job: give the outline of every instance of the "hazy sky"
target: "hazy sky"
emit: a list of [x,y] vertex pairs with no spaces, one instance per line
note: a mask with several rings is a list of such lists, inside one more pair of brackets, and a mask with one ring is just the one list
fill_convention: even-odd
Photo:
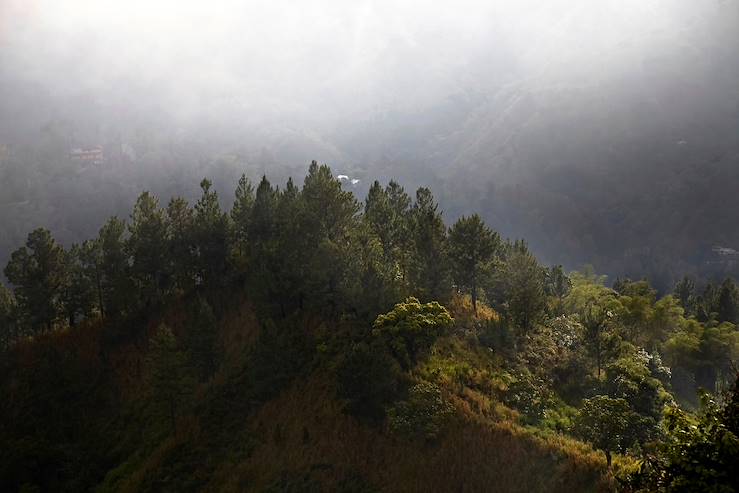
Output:
[[87,98],[101,105],[127,105],[147,98],[183,121],[203,113],[217,115],[226,109],[255,118],[288,118],[331,122],[333,117],[373,111],[412,109],[429,105],[461,89],[483,91],[508,78],[601,76],[628,69],[634,55],[658,49],[662,33],[669,32],[684,19],[684,0],[563,0],[499,2],[453,1],[360,1],[96,0],[3,0],[0,4],[0,61],[13,71],[13,76],[54,98]]
[[[13,247],[46,210],[58,209],[57,230],[68,243],[88,234],[84,227],[66,223],[70,200],[85,196],[87,183],[70,174],[67,189],[56,190],[54,169],[69,146],[130,144],[138,156],[107,183],[121,189],[115,212],[128,210],[134,194],[158,183],[165,194],[194,189],[203,174],[215,177],[221,190],[233,188],[229,180],[249,166],[249,173],[299,177],[311,159],[327,162],[339,173],[361,178],[358,193],[374,179],[398,178],[410,190],[419,185],[431,185],[451,218],[477,210],[504,235],[528,237],[537,251],[559,260],[570,253],[573,265],[596,254],[618,258],[648,246],[703,235],[704,243],[735,246],[736,212],[721,201],[735,197],[739,141],[739,0],[537,0],[493,1],[325,0],[320,1],[142,0],[0,0],[0,144],[27,144],[27,148],[55,148],[42,163],[58,199],[46,207],[30,200],[25,215],[9,212],[17,224]],[[37,175],[27,169],[7,191],[8,202],[25,203],[30,189],[45,201],[48,193],[35,189]],[[690,193],[694,229],[684,229],[685,218],[674,209]],[[619,240],[623,224],[635,232],[628,240]],[[665,217],[672,217],[668,234],[659,229]],[[32,152],[23,166],[39,164]],[[99,220],[77,221],[97,227]],[[720,216],[725,223],[703,219]],[[644,239],[651,230],[658,238]]]

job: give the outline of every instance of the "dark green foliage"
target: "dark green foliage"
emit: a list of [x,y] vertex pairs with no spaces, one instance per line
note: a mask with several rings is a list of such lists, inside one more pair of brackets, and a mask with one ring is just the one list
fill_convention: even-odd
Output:
[[443,331],[453,323],[453,319],[447,310],[437,302],[422,304],[415,298],[411,297],[396,305],[392,311],[378,316],[373,325],[373,335],[383,341],[402,367],[407,370],[415,366],[421,353],[425,351]]
[[285,316],[288,312],[300,307],[306,296],[305,287],[306,261],[307,250],[306,237],[302,234],[299,222],[301,206],[301,193],[290,178],[284,188],[277,198],[276,233],[279,255],[272,257],[272,279],[279,292],[271,301],[280,307],[280,316]]
[[0,348],[5,348],[18,336],[16,332],[15,319],[16,316],[15,311],[16,310],[15,297],[12,291],[7,288],[4,283],[0,283]]
[[97,242],[99,245],[101,261],[101,278],[100,283],[104,308],[103,313],[107,316],[121,315],[130,309],[133,290],[132,282],[129,276],[129,266],[128,259],[125,249],[125,223],[116,217],[111,217],[100,230]]
[[278,194],[264,175],[257,188],[256,195],[249,219],[249,242],[247,247],[248,257],[251,267],[252,283],[254,291],[263,299],[267,300],[274,296],[279,296],[279,290],[271,271],[276,262],[278,254],[277,249],[277,223],[276,218]]
[[254,191],[251,183],[244,173],[242,174],[235,192],[234,202],[230,214],[233,230],[234,254],[236,258],[237,268],[241,269],[245,268],[247,251],[247,247],[249,239],[249,230],[254,202]]
[[515,247],[505,260],[503,269],[499,273],[498,283],[502,285],[507,303],[507,310],[511,320],[524,331],[530,330],[543,314],[546,306],[546,300],[544,286],[544,271],[532,254]]
[[583,339],[584,327],[574,319],[566,316],[560,316],[546,322],[527,334],[516,357],[518,365],[527,372],[531,373],[540,381],[546,382],[560,396],[566,401],[573,403],[582,398],[590,389],[594,383],[591,374],[591,367]]
[[[464,414],[486,422],[515,415],[497,399],[520,412],[522,422],[543,429],[577,433],[606,452],[633,453],[659,440],[663,406],[674,398],[685,405],[696,386],[714,389],[724,384],[739,353],[739,333],[735,327],[737,290],[732,281],[706,288],[699,297],[687,280],[671,295],[660,297],[647,281],[618,280],[612,290],[591,271],[566,275],[561,266],[543,268],[522,241],[504,242],[476,216],[463,217],[448,230],[430,190],[418,189],[414,206],[398,183],[372,184],[361,215],[354,195],[343,188],[327,166],[313,162],[301,191],[290,179],[282,190],[263,177],[255,191],[244,175],[239,182],[230,214],[223,212],[208,179],[201,183],[202,195],[193,210],[184,199],[174,198],[163,211],[153,195],[144,192],[134,207],[130,226],[114,217],[103,226],[98,237],[64,251],[44,229],[33,232],[5,269],[16,294],[0,288],[0,382],[5,398],[0,404],[0,437],[11,449],[0,456],[0,478],[14,490],[25,483],[46,490],[89,490],[102,483],[132,489],[204,489],[221,464],[237,465],[254,450],[261,424],[248,421],[270,407],[266,401],[303,389],[333,399],[333,378],[347,412],[409,438],[424,441],[439,437],[453,411],[452,400]],[[352,487],[356,485],[300,473],[273,482],[274,488]],[[283,423],[273,435],[282,443],[317,444],[316,431]],[[450,298],[455,288],[466,296],[454,296],[449,305],[459,322],[437,301],[422,303],[408,294],[417,293],[425,300]],[[147,328],[167,323],[176,328],[177,337],[164,325],[154,332],[144,361]],[[366,423],[343,418],[342,422],[365,428]],[[736,423],[736,412],[728,412],[726,422]],[[239,299],[239,314],[228,305]]]
[[365,200],[364,213],[363,218],[367,222],[378,237],[383,247],[384,255],[388,257],[392,256],[393,242],[394,212],[391,207],[388,195],[385,189],[383,189],[378,181],[375,181],[369,190]]
[[303,332],[298,326],[296,321],[288,320],[278,323],[268,320],[262,328],[259,338],[246,367],[246,372],[253,386],[254,397],[260,400],[266,400],[284,388],[297,376],[301,373],[312,360],[315,349],[315,344],[310,336]]
[[704,392],[701,397],[701,407],[696,416],[692,416],[675,407],[669,407],[665,415],[666,438],[657,446],[656,454],[652,455],[643,468],[643,473],[638,485],[645,491],[674,492],[694,492],[729,493],[739,491],[736,472],[739,467],[739,403],[738,378],[731,390],[718,399]]
[[625,400],[628,404],[631,411],[637,415],[639,419],[632,419],[626,439],[632,443],[636,442],[641,443],[654,439],[659,431],[658,426],[662,416],[663,409],[668,397],[660,381],[652,376],[647,365],[644,355],[632,355],[628,357],[622,358],[607,366],[605,373],[606,380],[605,389],[609,396]]
[[685,276],[676,284],[673,292],[675,296],[679,301],[682,306],[687,312],[691,312],[693,307],[695,295],[695,283],[690,277]]
[[613,316],[609,311],[605,311],[600,307],[596,305],[590,305],[582,317],[582,324],[584,328],[583,335],[583,339],[586,347],[595,363],[598,377],[600,377],[605,361],[605,359],[612,348],[614,340],[609,330],[610,328],[609,319]]
[[80,245],[78,251],[78,255],[79,267],[84,280],[88,285],[91,291],[90,295],[92,299],[90,301],[94,306],[101,317],[105,317],[105,308],[103,292],[103,275],[102,254],[99,239],[87,240]]
[[8,347],[12,341],[16,340],[19,334],[16,319],[16,302],[13,294],[4,284],[0,283],[0,351]]
[[196,278],[199,284],[214,288],[222,286],[226,279],[229,230],[229,216],[221,210],[217,193],[211,189],[212,183],[207,179],[203,179],[201,185],[202,195],[195,205],[193,224],[194,260],[196,268]]
[[385,261],[397,268],[402,276],[406,277],[410,226],[410,216],[409,216],[411,200],[400,185],[392,180],[384,190],[376,180],[370,189],[366,198],[363,218],[370,226],[372,230],[377,236],[382,246]]
[[306,263],[305,290],[304,294],[314,307],[320,307],[331,316],[335,316],[340,308],[343,284],[351,273],[347,272],[350,247],[350,236],[358,221],[359,204],[351,193],[341,189],[340,182],[334,178],[329,167],[325,165],[320,166],[314,161],[310,165],[301,194],[299,213],[301,219],[299,232],[304,236],[301,242],[297,245],[302,247],[301,255]]
[[431,441],[439,437],[445,426],[451,419],[454,413],[454,407],[443,397],[440,387],[428,382],[422,382],[410,388],[407,399],[399,402],[388,410],[388,419],[390,430],[394,433],[409,439],[416,440]]
[[69,275],[65,251],[55,241],[48,230],[39,228],[30,233],[24,246],[14,252],[4,271],[9,281],[14,285],[16,298],[22,320],[34,331],[50,330],[63,312],[63,298]]
[[385,407],[398,395],[400,383],[399,379],[401,371],[397,362],[389,356],[381,345],[375,344],[371,345],[361,342],[353,346],[341,360],[337,369],[338,396],[347,400],[347,410],[353,415],[375,421],[380,421],[385,415]]
[[516,340],[514,332],[504,320],[500,319],[494,319],[481,322],[478,337],[480,343],[498,353],[503,354],[510,358],[515,357],[515,352]]
[[632,426],[640,421],[639,417],[631,410],[627,401],[621,398],[614,398],[603,395],[597,395],[589,399],[584,400],[574,423],[574,430],[577,435],[590,442],[605,453],[610,468],[613,452],[625,450],[633,441],[630,432]]
[[185,352],[181,350],[173,333],[166,325],[161,325],[155,332],[149,342],[149,349],[147,360],[150,370],[150,382],[151,400],[158,415],[163,416],[169,419],[170,426],[174,431],[177,417],[181,415],[193,390],[193,381]]
[[314,160],[310,166],[303,185],[302,197],[305,208],[306,219],[313,227],[311,233],[315,234],[317,238],[324,238],[332,242],[339,242],[344,239],[348,230],[354,223],[360,207],[351,193],[342,189],[339,181],[333,177],[331,170],[327,165],[319,165]]
[[504,400],[506,404],[522,413],[525,422],[531,424],[538,423],[544,416],[546,411],[553,403],[554,396],[551,389],[543,379],[531,373],[528,369],[525,368],[515,373],[512,380],[509,384]]
[[202,298],[198,297],[191,306],[188,312],[186,331],[187,335],[187,345],[191,362],[195,369],[196,374],[200,380],[206,380],[215,372],[221,351],[216,318],[210,305]]
[[462,217],[450,228],[448,241],[449,245],[449,255],[452,267],[452,276],[458,289],[468,291],[471,295],[473,310],[477,313],[478,290],[484,282],[483,278],[490,269],[490,264],[499,247],[500,241],[498,234],[489,229],[477,214],[467,217]]
[[411,212],[411,235],[413,239],[413,247],[411,271],[411,281],[421,298],[438,300],[443,302],[449,298],[450,291],[449,280],[449,268],[447,260],[447,240],[446,229],[440,212],[432,194],[428,188],[419,188],[416,193],[416,199]]
[[252,249],[251,256],[256,259],[261,258],[263,254],[268,254],[274,240],[276,231],[276,211],[278,195],[276,190],[274,190],[266,176],[263,176],[257,188],[254,202],[251,208],[251,213],[249,218],[250,246]]
[[358,245],[358,251],[352,255],[362,259],[359,267],[363,273],[355,290],[370,293],[372,298],[368,300],[363,296],[365,303],[369,301],[368,310],[372,315],[385,310],[408,294],[411,232],[410,199],[403,189],[395,182],[391,181],[384,190],[376,180],[369,191],[365,203],[363,219],[363,227],[356,230],[354,242]]
[[176,197],[171,199],[167,206],[165,218],[167,243],[167,267],[174,288],[181,292],[186,292],[192,289],[194,285],[194,263],[193,252],[194,246],[193,242],[194,214],[186,200],[180,197]]
[[730,322],[736,324],[739,319],[739,290],[732,279],[726,279],[722,284],[719,290],[718,295],[716,310],[719,322]]
[[566,274],[561,264],[550,268],[546,273],[546,280],[545,287],[547,294],[554,297],[556,301],[554,308],[555,315],[561,314],[564,308],[563,305],[563,299],[569,293],[572,288],[572,281]]
[[90,253],[88,245],[73,245],[65,255],[66,269],[68,274],[67,281],[64,286],[62,301],[69,325],[74,326],[79,316],[91,318],[96,301],[97,266],[90,266],[86,261]]
[[169,285],[169,273],[167,269],[167,253],[168,253],[164,212],[159,206],[158,199],[147,191],[140,195],[135,204],[128,229],[130,234],[126,244],[127,252],[131,260],[130,273],[134,286],[139,298],[139,303],[146,305],[160,301]]
[[361,222],[350,234],[350,241],[351,249],[346,252],[347,260],[345,267],[348,275],[342,284],[342,290],[352,311],[363,320],[371,321],[378,313],[388,310],[391,306],[402,298],[406,290],[396,264],[386,262],[383,253],[383,249],[379,239],[365,222]]

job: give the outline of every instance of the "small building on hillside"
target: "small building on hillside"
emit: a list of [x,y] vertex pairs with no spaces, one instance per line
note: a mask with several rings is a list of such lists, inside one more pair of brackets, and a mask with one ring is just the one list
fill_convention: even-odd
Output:
[[721,246],[714,246],[712,249],[713,253],[718,256],[730,259],[739,259],[739,251],[732,248]]
[[73,148],[70,152],[70,159],[79,163],[97,165],[102,164],[104,161],[103,147],[98,145],[99,146],[80,148]]

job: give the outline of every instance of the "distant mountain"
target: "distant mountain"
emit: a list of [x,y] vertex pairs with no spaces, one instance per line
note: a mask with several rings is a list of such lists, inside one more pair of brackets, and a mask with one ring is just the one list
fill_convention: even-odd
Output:
[[[519,69],[486,90],[464,90],[443,104],[414,116],[396,120],[378,139],[371,129],[357,134],[346,148],[365,148],[371,141],[379,166],[408,166],[401,175],[432,183],[442,193],[441,201],[450,217],[480,209],[488,221],[507,235],[525,237],[545,259],[576,267],[588,262],[614,276],[648,272],[658,286],[668,288],[677,272],[692,271],[710,276],[726,274],[708,261],[715,243],[739,248],[739,197],[739,57],[739,9],[736,2],[708,2],[699,9],[677,9],[681,2],[661,2],[675,7],[672,18],[660,19],[663,23],[645,31],[628,9],[612,10],[615,26],[632,26],[634,31],[606,33],[598,43],[570,52],[550,52],[550,46],[533,44],[533,48],[514,54],[520,65],[551,59],[534,68]],[[561,34],[563,47],[587,36],[592,10],[603,7],[600,2],[588,6],[579,4],[561,13],[562,22],[544,26]],[[551,32],[542,34],[543,40],[557,37]]]
[[[449,220],[476,210],[505,236],[528,238],[533,250],[547,261],[575,268],[590,263],[613,278],[648,274],[660,289],[670,288],[676,273],[691,272],[704,278],[735,274],[733,264],[712,262],[714,244],[739,249],[739,57],[739,0],[621,2],[606,0],[522,4],[518,16],[498,18],[493,8],[478,40],[459,53],[432,28],[416,40],[396,26],[388,43],[373,45],[371,73],[306,74],[306,101],[295,91],[265,99],[247,91],[238,97],[215,91],[180,102],[169,86],[116,79],[115,84],[67,84],[68,79],[42,80],[46,72],[29,71],[29,57],[15,52],[12,43],[0,48],[0,56],[12,69],[0,75],[0,143],[14,148],[17,159],[0,158],[0,180],[9,185],[0,190],[0,204],[10,204],[0,215],[7,235],[0,243],[0,262],[37,224],[48,224],[66,244],[91,234],[83,224],[99,224],[102,215],[127,211],[141,187],[190,196],[203,174],[212,177],[226,204],[233,191],[223,188],[244,170],[253,175],[268,174],[277,181],[300,174],[311,158],[331,164],[336,170],[361,180],[354,190],[360,194],[376,179],[398,178],[408,189],[430,184],[436,192]],[[114,170],[89,171],[83,176],[63,174],[70,146],[103,144],[107,148],[124,143],[137,157],[136,162]],[[363,18],[365,28],[382,26],[387,13],[381,9]]]

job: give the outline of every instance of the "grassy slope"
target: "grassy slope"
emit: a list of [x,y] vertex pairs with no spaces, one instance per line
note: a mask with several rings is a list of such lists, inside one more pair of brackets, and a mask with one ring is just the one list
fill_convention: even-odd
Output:
[[[435,380],[454,403],[459,417],[435,444],[406,442],[389,434],[385,428],[367,425],[342,412],[342,404],[335,396],[331,375],[320,367],[296,378],[277,394],[265,400],[253,399],[253,385],[243,371],[219,375],[200,392],[194,412],[181,419],[175,434],[155,430],[147,432],[149,437],[119,467],[108,474],[99,491],[379,491],[528,491],[611,491],[615,485],[606,473],[603,455],[574,440],[555,436],[539,436],[515,423],[515,414],[494,399],[488,386],[494,385],[494,357],[459,334],[440,338],[427,362],[416,369],[411,377]],[[255,339],[259,324],[245,303],[223,320],[224,337],[231,342],[228,356],[233,363]],[[453,378],[458,366],[464,367],[465,379]]]

